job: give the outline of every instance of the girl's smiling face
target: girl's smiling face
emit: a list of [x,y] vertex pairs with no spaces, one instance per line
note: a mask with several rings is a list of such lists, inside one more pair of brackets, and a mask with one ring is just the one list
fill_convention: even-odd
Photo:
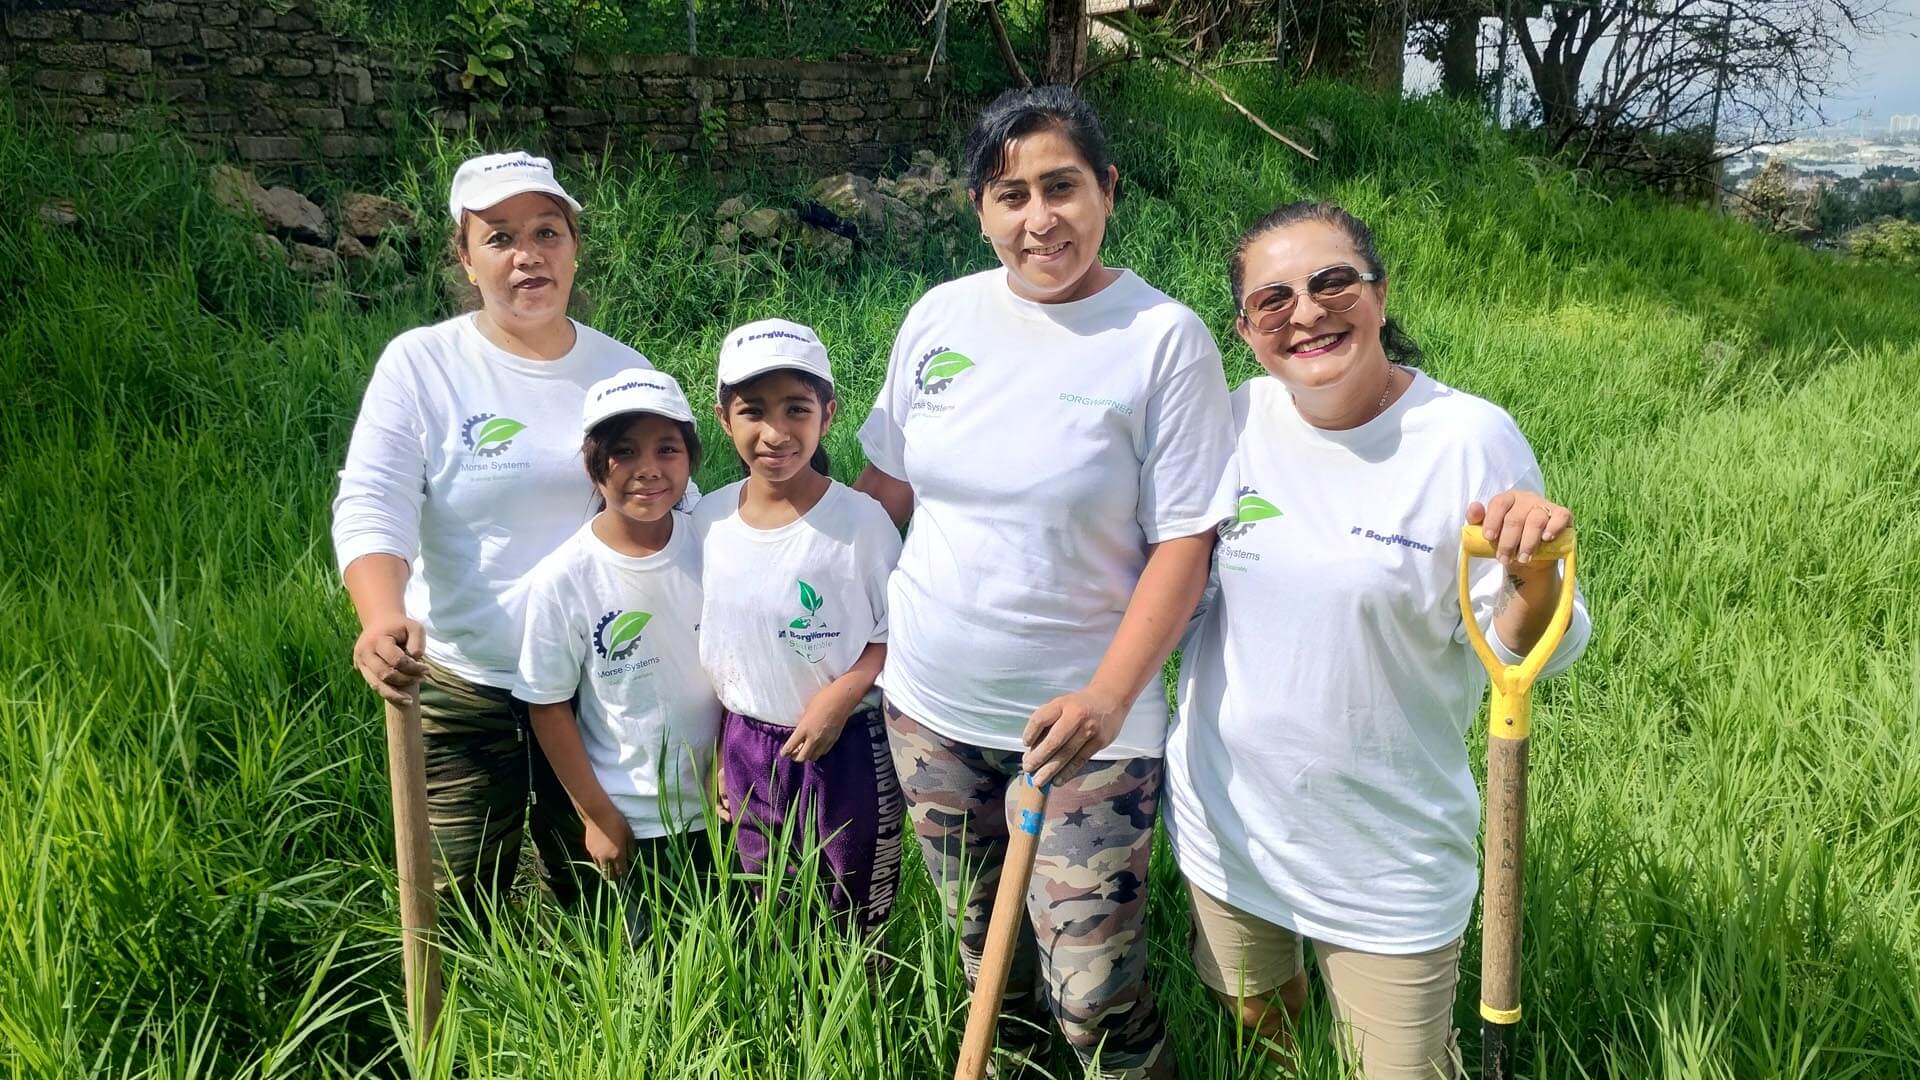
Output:
[[679,424],[670,418],[648,413],[637,413],[603,443],[602,452],[606,466],[605,478],[596,483],[608,509],[638,523],[653,523],[666,516],[683,496],[691,475],[690,454]]
[[823,403],[812,387],[793,371],[776,371],[756,377],[731,390],[731,399],[723,406],[716,406],[716,414],[753,477],[769,483],[783,483],[809,468],[814,454],[831,423],[835,410],[833,401]]

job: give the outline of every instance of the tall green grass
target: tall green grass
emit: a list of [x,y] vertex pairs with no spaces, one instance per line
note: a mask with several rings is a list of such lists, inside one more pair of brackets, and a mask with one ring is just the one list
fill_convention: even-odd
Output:
[[[393,333],[445,313],[431,277],[379,277],[320,292],[254,260],[245,225],[219,212],[176,147],[153,141],[106,160],[63,157],[64,138],[0,113],[0,195],[15,212],[0,253],[17,278],[0,311],[0,1022],[0,1069],[32,1078],[380,1075],[926,1077],[950,1068],[964,996],[951,935],[915,862],[885,940],[885,970],[805,903],[743,908],[734,885],[687,891],[642,942],[625,942],[614,919],[572,919],[530,895],[484,934],[454,919],[449,1022],[426,1058],[400,1056],[393,884],[377,706],[345,662],[353,626],[333,573],[325,523],[336,468],[373,358]],[[1597,636],[1586,658],[1538,703],[1525,984],[1530,1075],[1899,1077],[1920,1060],[1920,615],[1919,278],[1835,262],[1698,213],[1603,191],[1514,147],[1449,105],[1381,102],[1335,88],[1235,90],[1323,155],[1309,164],[1182,85],[1134,71],[1099,91],[1125,180],[1107,254],[1200,310],[1222,341],[1235,382],[1256,369],[1230,333],[1222,254],[1240,227],[1281,198],[1333,196],[1376,224],[1391,268],[1393,308],[1425,346],[1436,376],[1508,406],[1532,438],[1556,495],[1577,509]],[[726,328],[775,313],[813,322],[834,350],[846,406],[829,444],[843,478],[858,470],[857,429],[903,311],[930,283],[988,264],[985,247],[835,268],[710,267],[685,237],[721,197],[657,161],[574,174],[590,205],[585,265],[597,326],[636,345],[701,397]],[[1185,906],[1164,850],[1154,868],[1154,974],[1185,1076],[1250,1076],[1256,1057],[1201,990],[1185,960]],[[465,146],[454,142],[394,167],[385,184],[428,217]],[[1337,1076],[1318,1001],[1302,1040],[1306,1076]],[[1478,940],[1470,934],[1458,1015],[1471,1056]],[[31,209],[53,195],[79,202],[79,227],[44,226]],[[738,475],[714,429],[707,487]]]

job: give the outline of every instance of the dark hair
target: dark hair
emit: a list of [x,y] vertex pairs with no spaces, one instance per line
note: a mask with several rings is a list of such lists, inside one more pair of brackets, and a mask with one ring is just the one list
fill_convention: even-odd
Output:
[[[1270,232],[1305,222],[1319,222],[1339,229],[1349,240],[1364,265],[1361,269],[1381,275],[1382,284],[1387,280],[1386,270],[1379,256],[1374,236],[1369,226],[1337,204],[1321,201],[1303,200],[1281,205],[1263,216],[1241,235],[1231,250],[1228,271],[1232,297],[1236,312],[1242,305],[1246,254],[1251,245]],[[1388,318],[1382,329],[1382,345],[1389,359],[1404,366],[1417,367],[1422,357],[1421,349],[1392,318]]]
[[[790,374],[800,381],[814,396],[823,411],[838,400],[833,385],[828,381],[810,373],[795,369],[779,368],[755,376],[738,385],[720,384],[718,391],[718,404],[723,413],[729,410],[733,401],[741,394],[757,383],[775,374]],[[810,466],[823,476],[830,476],[830,460],[823,440],[816,448],[810,460]]]
[[1094,110],[1070,86],[1048,85],[1006,90],[979,114],[964,143],[962,153],[968,191],[977,204],[986,185],[1004,173],[1007,144],[1016,138],[1045,129],[1058,129],[1069,139],[1094,174],[1100,189],[1106,190],[1111,161],[1104,130]]
[[[605,483],[610,473],[609,457],[612,444],[625,434],[631,426],[648,413],[630,412],[611,416],[594,425],[584,436],[581,451],[587,474],[596,488]],[[687,448],[690,474],[698,468],[703,453],[696,427],[692,422],[673,420]]]

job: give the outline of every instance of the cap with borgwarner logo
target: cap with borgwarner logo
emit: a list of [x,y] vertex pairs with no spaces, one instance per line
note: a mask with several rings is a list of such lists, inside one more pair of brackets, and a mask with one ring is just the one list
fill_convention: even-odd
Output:
[[833,381],[827,350],[810,327],[784,319],[765,319],[740,326],[729,333],[719,355],[716,374],[718,386],[738,386],[759,375],[776,370],[795,370],[818,377],[831,386]]
[[594,384],[588,391],[583,411],[583,434],[608,418],[629,413],[651,413],[682,422],[693,422],[692,411],[677,381],[665,373],[649,369],[629,368]]
[[520,193],[541,192],[562,200],[577,214],[582,206],[559,185],[550,160],[518,151],[484,155],[464,161],[456,172],[449,190],[449,213],[457,223],[465,212],[482,212]]

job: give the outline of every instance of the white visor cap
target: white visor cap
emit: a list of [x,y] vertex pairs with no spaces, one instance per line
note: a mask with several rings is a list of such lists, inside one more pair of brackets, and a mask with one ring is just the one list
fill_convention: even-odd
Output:
[[607,418],[630,413],[651,413],[682,422],[693,422],[693,414],[680,386],[671,375],[652,369],[628,368],[592,385],[587,392],[582,419],[582,433],[587,433]]
[[458,169],[450,186],[449,211],[453,220],[459,223],[463,212],[481,212],[517,195],[528,192],[541,192],[560,199],[578,215],[582,207],[557,181],[550,160],[520,151],[483,155],[466,160]]
[[720,351],[717,367],[717,383],[722,386],[737,386],[759,375],[776,370],[795,370],[815,376],[833,386],[833,379],[827,350],[810,327],[784,319],[765,319],[740,326],[730,332]]

